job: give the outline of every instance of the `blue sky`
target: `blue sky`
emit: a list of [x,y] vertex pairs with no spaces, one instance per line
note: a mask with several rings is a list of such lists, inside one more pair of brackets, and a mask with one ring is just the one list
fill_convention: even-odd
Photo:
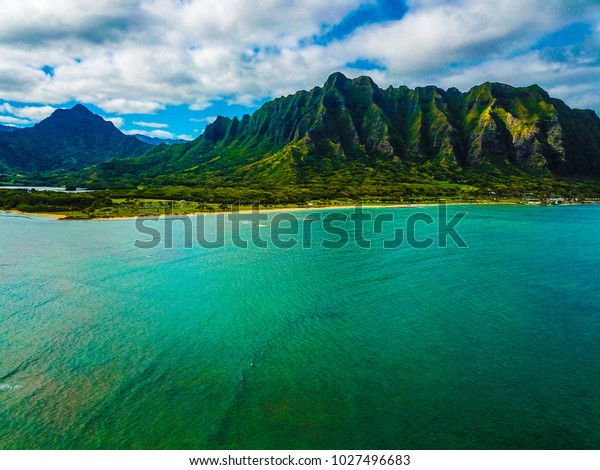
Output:
[[252,112],[266,100],[323,84],[329,74],[338,70],[351,77],[368,74],[382,87],[435,85],[445,88],[455,86],[464,91],[485,81],[500,81],[520,87],[536,83],[571,106],[590,108],[600,113],[600,6],[598,0],[498,0],[492,3],[478,0],[328,0],[112,0],[80,1],[42,2],[3,0],[0,27],[0,124],[26,127],[48,116],[55,109],[81,103],[115,123],[122,131],[161,137],[195,138],[217,115],[238,116]]

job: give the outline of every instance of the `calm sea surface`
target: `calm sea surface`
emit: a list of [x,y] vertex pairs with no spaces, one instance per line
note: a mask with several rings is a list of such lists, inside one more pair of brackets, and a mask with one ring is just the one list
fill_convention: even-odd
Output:
[[[330,448],[335,449],[600,448],[600,206],[541,207],[455,206],[449,212],[469,211],[457,228],[469,247],[460,249],[449,239],[449,247],[383,249],[380,241],[405,224],[415,209],[372,209],[371,214],[392,213],[395,219],[378,234],[366,228],[374,247],[365,250],[352,243],[336,250],[320,247],[323,238],[336,239],[314,222],[311,249],[236,248],[227,237],[224,248],[183,247],[182,223],[175,226],[174,248],[136,249],[134,240],[149,240],[149,235],[137,233],[133,221],[56,221],[46,218],[0,214],[0,449],[59,449]],[[437,236],[436,226],[419,223],[416,237]],[[205,218],[208,228],[215,226],[216,215]],[[271,227],[265,222],[260,231],[266,238]],[[436,207],[422,209],[437,218]],[[309,213],[293,212],[299,219]]]

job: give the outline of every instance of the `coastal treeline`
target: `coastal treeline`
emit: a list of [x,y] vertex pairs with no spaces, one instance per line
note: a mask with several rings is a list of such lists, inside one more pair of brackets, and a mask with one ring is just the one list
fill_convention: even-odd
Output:
[[433,202],[440,199],[458,202],[497,202],[544,201],[558,197],[570,202],[579,202],[600,198],[600,186],[599,182],[540,177],[536,178],[504,175],[484,178],[477,174],[464,176],[465,180],[437,181],[426,175],[414,174],[409,182],[386,181],[377,178],[313,180],[310,185],[280,186],[214,186],[194,187],[185,185],[157,186],[143,186],[127,189],[99,189],[87,192],[58,192],[23,189],[0,189],[0,209],[34,213],[46,212],[57,213],[75,218],[106,217],[198,212],[202,211],[231,210],[235,207],[251,207],[258,204],[262,207],[344,204],[364,203],[369,204],[387,204]]
[[108,207],[112,206],[113,202],[112,198],[107,194],[100,192],[71,193],[67,192],[39,191],[32,189],[6,189],[0,191],[0,208],[7,210],[18,210],[24,212],[61,212],[76,211],[81,212],[95,208]]

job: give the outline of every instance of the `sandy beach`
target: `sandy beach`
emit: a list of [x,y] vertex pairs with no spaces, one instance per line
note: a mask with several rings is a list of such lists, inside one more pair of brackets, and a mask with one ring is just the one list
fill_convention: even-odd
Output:
[[[63,214],[49,213],[33,213],[20,211],[12,209],[10,210],[1,210],[0,212],[11,213],[27,216],[37,216],[50,217],[56,220],[73,221],[89,220],[98,221],[105,221],[128,220],[143,218],[155,218],[209,215],[239,213],[251,213],[254,211],[249,209],[244,209],[237,211],[202,211],[189,213],[150,215],[140,215],[109,217],[79,218],[73,219]],[[326,206],[313,206],[282,208],[274,208],[262,209],[253,212],[267,213],[278,212],[333,210],[338,209],[344,210],[356,208],[359,205],[328,205]],[[396,208],[415,208],[440,205],[437,201],[432,203],[413,203],[369,205],[365,205],[359,206],[365,209]],[[447,205],[520,205],[513,202],[487,201],[479,202],[448,202]]]
[[[315,211],[341,209],[343,210],[356,208],[359,205],[328,205],[326,206],[312,206],[284,208],[272,208],[256,210],[245,209],[237,211],[203,211],[190,213],[150,215],[151,216],[130,216],[108,217],[97,217],[90,219],[72,219],[75,220],[94,220],[99,221],[122,220],[127,220],[141,218],[152,218],[192,216],[240,213],[249,213],[256,212],[265,213],[280,212],[303,211]],[[414,208],[432,206],[438,206],[438,202],[432,203],[416,203],[368,205],[359,206],[365,209],[394,208]],[[450,202],[446,205],[519,205],[511,202],[499,202],[487,201],[485,202]]]
[[17,210],[11,209],[2,209],[0,212],[17,214],[19,215],[38,216],[49,217],[58,220],[67,218],[67,216],[62,214],[50,213],[35,213],[25,212]]
[[[262,209],[255,211],[248,209],[244,209],[237,211],[202,211],[190,213],[183,213],[152,215],[140,215],[109,217],[79,218],[70,218],[66,215],[53,213],[38,213],[18,211],[14,209],[0,210],[0,212],[16,214],[26,216],[39,216],[52,218],[56,220],[71,221],[80,221],[84,220],[103,221],[129,220],[141,218],[151,219],[156,218],[209,215],[258,212],[262,213],[304,211],[315,211],[341,209],[343,210],[352,209],[359,205],[327,205],[325,206],[307,206],[303,207],[275,208]],[[365,209],[396,208],[416,208],[440,205],[438,202],[426,203],[378,204],[372,204],[359,206]],[[503,201],[480,201],[476,202],[447,202],[446,205],[459,205],[470,206],[485,205],[520,206],[521,204],[513,202]],[[549,207],[542,205],[524,205],[527,207]],[[580,205],[582,204],[566,203],[561,205],[565,206],[570,205]],[[583,203],[586,205],[596,203]]]

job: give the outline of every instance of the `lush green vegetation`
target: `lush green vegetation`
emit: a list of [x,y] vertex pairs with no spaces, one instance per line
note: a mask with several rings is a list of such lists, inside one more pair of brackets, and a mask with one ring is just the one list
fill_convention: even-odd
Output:
[[[259,200],[265,205],[326,204],[336,202],[398,203],[432,201],[441,198],[459,201],[545,199],[555,195],[570,199],[599,197],[600,193],[600,120],[592,111],[572,110],[537,86],[518,88],[489,82],[462,93],[455,89],[391,87],[382,91],[368,76],[350,80],[338,73],[331,76],[323,86],[270,101],[253,114],[239,119],[219,118],[194,142],[140,148],[136,158],[123,158],[105,149],[112,148],[117,154],[132,142],[115,137],[116,129],[82,107],[51,116],[40,129],[52,133],[60,128],[64,139],[62,150],[55,138],[49,166],[55,153],[70,154],[79,164],[89,157],[101,162],[73,172],[64,171],[68,166],[52,172],[44,165],[22,171],[5,166],[0,180],[9,183],[90,188],[102,191],[81,196],[26,194],[1,197],[0,207],[27,210],[51,211],[87,216],[165,213],[168,207],[182,211],[215,210],[233,203],[250,204]],[[110,135],[109,143],[88,138],[94,150],[86,158],[84,148],[73,146],[77,136],[88,131],[79,123],[72,129],[73,113],[97,126],[92,135]],[[80,154],[68,153],[75,147]]]
[[397,179],[404,181],[387,180],[374,171],[369,176],[340,173],[327,178],[314,177],[310,185],[278,186],[220,186],[199,188],[183,185],[155,187],[144,187],[122,190],[103,190],[81,193],[63,193],[43,191],[13,190],[0,190],[0,209],[41,213],[50,212],[73,218],[94,218],[172,214],[182,214],[262,208],[280,208],[306,206],[344,205],[357,203],[370,204],[426,203],[443,199],[453,202],[505,202],[518,203],[525,199],[545,201],[552,196],[560,196],[569,201],[575,202],[600,198],[600,183],[550,177],[532,177],[524,175],[483,174],[479,172],[463,174],[463,180],[437,181],[434,177],[413,168],[409,175]]
[[350,80],[340,74],[333,74],[325,85],[268,102],[252,115],[238,119],[218,118],[196,141],[174,146],[161,145],[135,159],[112,159],[58,181],[67,184],[74,178],[82,187],[125,189],[176,186],[214,190],[218,188],[239,187],[278,193],[277,198],[299,199],[305,194],[310,198],[384,198],[392,200],[416,196],[411,185],[422,185],[422,196],[449,195],[443,182],[473,185],[483,196],[491,191],[503,193],[578,191],[589,192],[585,184],[574,183],[571,188],[563,188],[565,182],[580,178],[600,178],[600,119],[592,112],[572,110],[559,101],[551,98],[540,87],[514,88],[507,85],[486,83],[463,94],[454,88],[446,91],[433,87],[410,89],[404,87],[382,90],[367,77]]

